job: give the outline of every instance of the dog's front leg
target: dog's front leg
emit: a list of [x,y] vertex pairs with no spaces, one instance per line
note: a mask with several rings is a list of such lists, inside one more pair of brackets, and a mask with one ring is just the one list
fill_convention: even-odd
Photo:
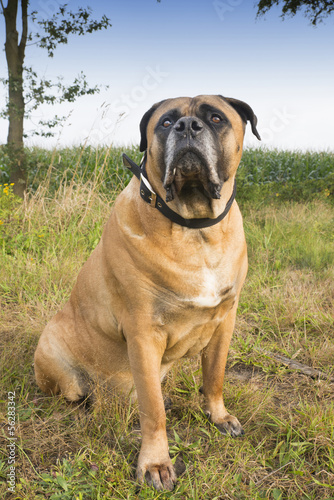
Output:
[[137,478],[141,483],[145,479],[158,490],[166,489],[172,490],[176,481],[176,474],[169,455],[166,427],[166,418],[160,380],[160,373],[161,361],[163,352],[155,338],[137,335],[128,342],[128,351],[130,363],[138,398],[142,439],[142,443],[137,465]]
[[205,400],[204,410],[209,417],[212,423],[214,423],[218,430],[224,434],[228,433],[235,437],[245,434],[237,418],[229,414],[225,407],[222,392],[227,356],[235,322],[237,304],[235,304],[219,325],[209,343],[203,352],[202,357],[203,385],[202,390]]

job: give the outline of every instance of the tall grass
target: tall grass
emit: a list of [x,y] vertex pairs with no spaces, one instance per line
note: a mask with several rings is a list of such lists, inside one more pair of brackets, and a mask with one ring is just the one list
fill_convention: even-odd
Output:
[[[334,197],[334,152],[289,152],[276,150],[256,149],[245,149],[237,175],[239,199],[255,201],[259,198],[268,201],[278,196],[287,200],[303,201],[326,196]],[[29,175],[29,187],[34,193],[47,178],[49,189],[53,192],[66,182],[74,180],[78,182],[98,181],[98,190],[107,194],[117,188],[121,179],[123,184],[128,184],[132,174],[122,164],[121,153],[125,152],[139,163],[141,156],[137,147],[121,148],[106,147],[96,148],[90,146],[84,147],[60,148],[52,151],[35,147],[26,149],[27,163]],[[0,183],[8,182],[8,173],[9,163],[4,148],[0,148]]]
[[264,184],[273,182],[280,183],[299,183],[308,180],[321,180],[326,178],[334,172],[334,153],[330,152],[312,152],[308,151],[304,152],[298,151],[293,152],[277,150],[255,149],[246,149],[243,154],[242,161],[240,166],[238,175],[245,183],[252,184]]
[[[53,193],[58,190],[60,186],[71,183],[73,181],[82,183],[92,182],[99,191],[107,194],[119,188],[120,183],[127,184],[132,175],[128,169],[123,166],[121,155],[124,152],[131,156],[134,160],[140,162],[141,155],[137,147],[121,148],[106,147],[100,148],[80,146],[76,147],[48,150],[36,147],[26,148],[26,154],[29,189],[35,193],[41,184],[50,192]],[[8,160],[4,148],[0,149],[0,178],[4,182],[8,182]]]
[[[67,299],[79,270],[98,241],[117,194],[128,181],[127,173],[121,168],[120,150],[95,149],[52,151],[36,150],[43,164],[31,177],[31,191],[23,204],[11,196],[10,188],[0,187],[0,395],[1,402],[0,465],[0,494],[7,495],[8,452],[7,405],[9,390],[16,393],[17,442],[16,493],[9,496],[19,499],[79,500],[168,498],[183,499],[332,499],[334,494],[334,386],[332,382],[334,351],[334,285],[333,246],[334,208],[326,191],[320,188],[309,202],[302,195],[297,200],[282,201],[281,191],[264,192],[262,181],[270,171],[257,173],[257,182],[246,186],[254,186],[253,197],[236,195],[242,208],[250,262],[248,276],[241,297],[235,331],[229,356],[224,392],[227,408],[239,418],[246,431],[245,438],[235,440],[220,435],[207,421],[201,410],[201,369],[198,357],[182,362],[171,371],[163,387],[164,394],[172,399],[172,407],[167,412],[167,426],[172,458],[180,475],[174,493],[158,493],[145,486],[141,490],[135,481],[135,466],[140,446],[139,418],[136,406],[110,395],[104,387],[97,387],[95,401],[90,410],[66,402],[60,397],[50,398],[41,393],[35,384],[32,364],[34,350],[44,325]],[[329,379],[314,380],[290,369],[269,357],[275,351],[324,372]],[[240,174],[241,183],[244,169],[259,165],[262,153],[245,151]],[[140,153],[135,149],[129,152],[138,162]],[[285,152],[286,164],[294,164]],[[323,167],[325,173],[330,176],[330,167]],[[278,190],[284,183],[275,181]],[[300,185],[295,171],[295,185]]]

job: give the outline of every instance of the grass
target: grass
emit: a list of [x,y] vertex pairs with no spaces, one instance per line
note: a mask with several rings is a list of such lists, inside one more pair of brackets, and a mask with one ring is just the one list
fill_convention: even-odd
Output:
[[[255,149],[249,149],[244,151],[238,174],[238,193],[239,199],[250,201],[258,199],[269,202],[278,196],[283,200],[308,201],[315,198],[334,195],[334,152],[288,152],[277,150]],[[94,181],[98,186],[99,191],[108,195],[119,188],[120,176],[124,184],[128,183],[132,175],[129,171],[122,166],[121,155],[124,151],[139,163],[141,155],[136,147],[122,148],[96,148],[89,146],[47,150],[36,147],[26,148],[26,155],[29,174],[29,188],[34,192],[47,180],[49,192],[55,193],[63,183],[65,179],[69,181],[77,179],[81,182]],[[8,174],[9,162],[5,147],[0,147],[0,184],[8,183]],[[117,170],[113,167],[118,164]]]
[[[309,154],[250,151],[244,153],[237,198],[242,209],[249,253],[249,273],[242,293],[235,332],[230,350],[224,391],[226,406],[242,423],[246,433],[244,438],[234,439],[220,435],[208,422],[201,410],[201,369],[198,357],[182,362],[169,373],[163,387],[164,394],[173,401],[167,413],[167,426],[171,454],[180,476],[174,492],[158,493],[145,486],[140,489],[135,481],[135,468],[140,446],[139,418],[136,406],[110,395],[104,387],[97,387],[96,400],[91,410],[65,402],[62,397],[50,398],[41,393],[35,384],[32,365],[34,350],[43,327],[67,299],[79,270],[97,243],[117,193],[128,180],[127,172],[114,166],[120,162],[120,150],[38,151],[40,164],[30,180],[31,194],[22,205],[12,196],[10,187],[0,186],[0,346],[1,368],[0,495],[18,499],[161,499],[334,499],[334,384],[329,381],[334,375],[334,247],[333,242],[334,212],[330,184],[334,161],[330,153]],[[15,391],[16,427],[16,494],[7,493],[8,455],[8,394]],[[273,360],[267,352],[276,352],[323,371],[329,379],[313,380]],[[287,185],[297,194],[288,200],[285,191]],[[277,161],[278,176],[273,180],[269,176]],[[303,181],[303,176],[314,182],[311,191]],[[316,163],[319,178],[309,179]],[[283,178],[284,165],[289,166],[290,178]],[[303,158],[309,158],[303,175]],[[133,156],[138,159],[138,150],[133,150]]]

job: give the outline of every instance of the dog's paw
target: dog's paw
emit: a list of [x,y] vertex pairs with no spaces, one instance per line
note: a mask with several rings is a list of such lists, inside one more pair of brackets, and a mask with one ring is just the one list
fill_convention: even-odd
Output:
[[233,437],[239,437],[244,435],[244,431],[240,423],[237,418],[231,415],[227,415],[225,418],[218,422],[213,422],[213,423],[218,430],[223,434],[228,434],[232,436]]
[[160,464],[149,464],[145,466],[138,466],[137,471],[137,479],[141,484],[145,480],[147,484],[154,487],[158,491],[162,490],[166,490],[173,491],[177,478],[176,473],[172,464],[171,459]]

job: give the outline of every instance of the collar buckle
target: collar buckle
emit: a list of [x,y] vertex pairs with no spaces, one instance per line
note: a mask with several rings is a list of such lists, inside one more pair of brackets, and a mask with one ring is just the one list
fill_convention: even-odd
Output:
[[144,200],[152,207],[155,208],[156,206],[157,195],[154,191],[151,185],[146,177],[141,172],[140,176],[141,186],[141,195]]
[[156,205],[156,201],[157,197],[156,193],[152,192],[151,191],[151,196],[149,197],[150,203],[150,207],[151,205],[154,209]]

